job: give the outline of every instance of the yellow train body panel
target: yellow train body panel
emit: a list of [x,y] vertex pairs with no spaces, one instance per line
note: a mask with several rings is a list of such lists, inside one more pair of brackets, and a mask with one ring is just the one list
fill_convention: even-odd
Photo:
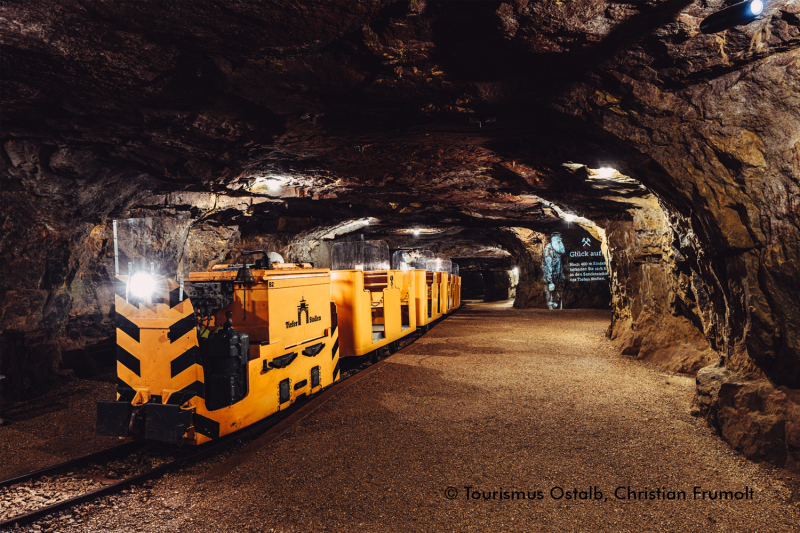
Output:
[[413,273],[416,297],[416,313],[418,326],[426,326],[436,321],[441,315],[439,300],[440,296],[440,286],[436,273],[422,270],[412,270],[408,271]]
[[460,277],[452,274],[448,275],[448,313],[453,311],[460,306]]
[[[284,354],[289,350],[281,343],[250,348],[251,358],[255,350],[257,358],[249,360],[247,367],[249,389],[246,397],[233,405],[213,411],[207,411],[203,398],[197,397],[191,402],[196,414],[205,417],[219,424],[219,432],[215,435],[202,434],[195,431],[187,436],[194,443],[199,444],[241,429],[289,406],[302,396],[313,394],[330,385],[339,379],[338,364],[338,354],[332,354],[331,351],[336,339],[332,337],[330,345],[314,358],[298,357],[289,367],[264,371],[264,363]],[[279,395],[279,384],[288,378],[290,397],[281,404]],[[311,387],[311,369],[316,366],[324,366],[319,375],[319,385]],[[299,388],[294,388],[303,381],[307,382]],[[296,347],[302,349],[305,345]]]
[[436,272],[437,278],[440,288],[440,311],[442,315],[448,314],[451,310],[450,305],[450,293],[449,274],[444,272]]
[[394,286],[399,287],[400,291],[401,315],[401,337],[417,330],[417,314],[415,277],[413,271],[393,270],[393,280]]
[[407,272],[396,270],[365,272],[360,270],[331,270],[331,298],[336,305],[340,332],[339,342],[342,357],[365,355],[398,340],[416,329],[416,308],[414,300],[414,279]]

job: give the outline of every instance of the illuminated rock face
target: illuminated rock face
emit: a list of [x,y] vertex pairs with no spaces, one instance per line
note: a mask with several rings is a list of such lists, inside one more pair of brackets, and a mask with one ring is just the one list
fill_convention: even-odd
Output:
[[[539,263],[549,234],[564,227],[566,213],[594,221],[586,226],[609,250],[613,323],[610,333],[623,351],[673,370],[692,372],[713,361],[745,380],[771,379],[777,386],[800,388],[800,96],[798,2],[768,5],[760,22],[713,36],[698,34],[700,21],[717,7],[685,2],[619,5],[593,0],[548,3],[304,2],[291,0],[226,6],[175,1],[167,7],[138,2],[25,2],[0,6],[4,46],[2,137],[0,308],[0,373],[27,375],[9,394],[47,382],[75,352],[110,335],[110,218],[160,215],[177,218],[164,240],[185,236],[193,269],[235,258],[242,248],[265,247],[291,258],[323,261],[330,231],[345,239],[352,222],[372,216],[386,228],[457,227],[461,230],[424,241],[466,259],[502,261],[496,269],[520,268],[516,306],[545,306]],[[701,409],[714,421],[722,403],[713,400]],[[613,167],[622,173],[605,176],[586,169]]]
[[673,235],[665,215],[655,198],[650,198],[640,203],[640,207],[633,212],[632,220],[613,222],[606,227],[609,251],[614,260],[612,265],[613,314],[610,335],[623,354],[646,360],[670,371],[695,374],[702,367],[715,362],[718,356],[702,333],[702,316],[710,310],[704,302],[699,303],[690,279],[683,270],[685,259],[672,247]]

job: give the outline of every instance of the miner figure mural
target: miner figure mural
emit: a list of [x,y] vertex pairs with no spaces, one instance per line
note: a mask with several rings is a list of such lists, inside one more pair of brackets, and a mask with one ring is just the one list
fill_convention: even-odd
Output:
[[547,244],[543,255],[543,276],[545,295],[549,309],[554,309],[562,307],[563,288],[565,279],[561,257],[565,250],[561,235],[558,231],[551,235],[550,243]]

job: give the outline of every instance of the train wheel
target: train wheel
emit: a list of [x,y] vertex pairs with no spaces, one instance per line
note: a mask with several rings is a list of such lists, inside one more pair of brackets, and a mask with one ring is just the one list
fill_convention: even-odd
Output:
[[373,364],[377,362],[379,358],[379,352],[378,350],[374,350],[369,353],[369,356],[370,360]]

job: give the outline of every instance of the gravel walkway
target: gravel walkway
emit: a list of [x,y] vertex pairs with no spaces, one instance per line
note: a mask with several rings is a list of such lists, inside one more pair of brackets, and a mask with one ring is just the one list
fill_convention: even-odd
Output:
[[[793,501],[787,473],[743,460],[689,412],[694,379],[659,372],[617,355],[604,333],[609,321],[608,312],[515,310],[507,304],[473,304],[441,323],[382,368],[339,394],[232,473],[211,483],[202,478],[216,460],[160,480],[152,489],[141,489],[101,503],[78,522],[52,521],[45,529],[56,531],[264,531],[268,532],[347,531],[634,531],[763,532],[796,531],[800,520],[800,502]],[[630,486],[633,491],[685,491],[686,501],[615,499],[615,488]],[[694,486],[710,491],[740,491],[751,500],[693,500]],[[582,492],[598,500],[566,499]],[[617,492],[627,498],[627,487]]]

